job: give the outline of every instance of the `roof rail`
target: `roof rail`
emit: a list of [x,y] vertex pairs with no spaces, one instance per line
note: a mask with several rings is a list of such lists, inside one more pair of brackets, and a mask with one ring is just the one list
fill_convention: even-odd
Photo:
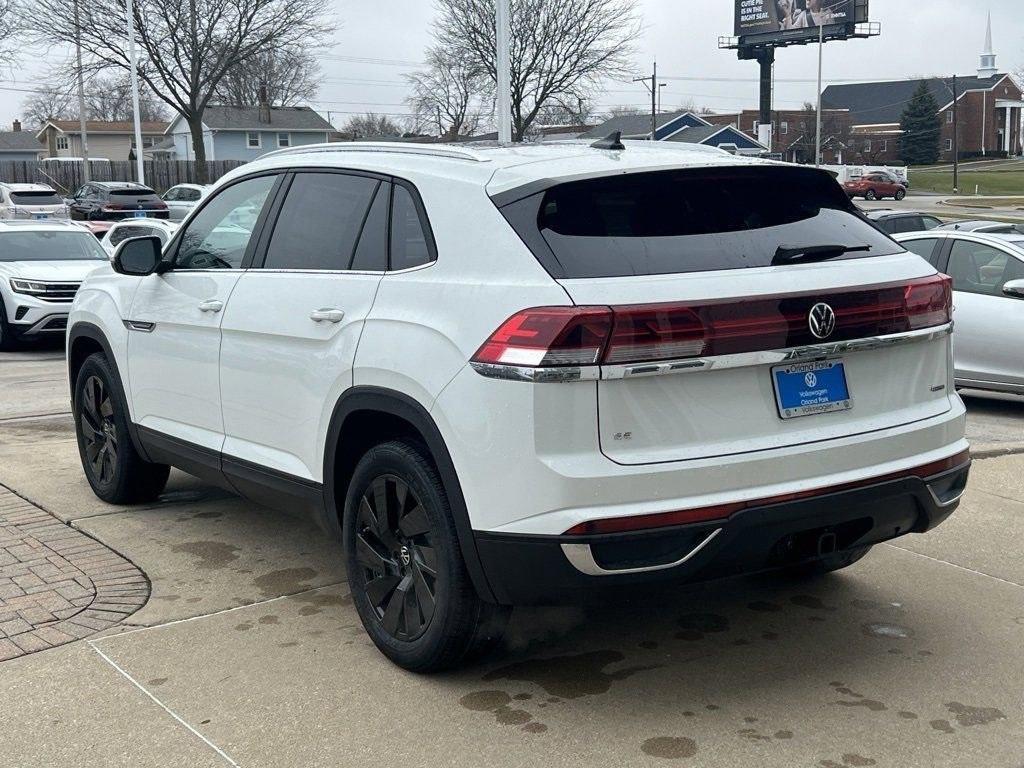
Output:
[[293,147],[276,150],[262,155],[260,159],[290,155],[332,152],[385,152],[464,160],[474,162],[490,162],[489,158],[469,149],[456,148],[449,145],[429,145],[395,142],[330,142]]

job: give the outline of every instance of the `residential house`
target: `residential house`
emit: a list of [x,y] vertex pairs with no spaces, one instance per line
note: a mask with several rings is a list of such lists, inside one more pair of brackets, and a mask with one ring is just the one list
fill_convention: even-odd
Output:
[[[204,111],[202,129],[206,160],[228,160],[251,161],[269,152],[284,148],[328,142],[335,131],[329,122],[309,107],[272,107],[265,104],[251,107],[209,106]],[[179,116],[165,130],[174,143],[174,160],[195,160],[195,154],[192,137],[187,122]]]
[[[735,147],[739,154],[750,155],[759,155],[768,151],[766,147],[734,125],[728,124],[717,125],[704,118],[686,110],[655,114],[655,140],[701,144],[707,146],[718,146]],[[584,133],[581,138],[596,139],[605,137],[615,132],[620,132],[623,139],[649,139],[651,135],[651,115],[632,114],[614,117]]]
[[33,161],[39,159],[43,153],[43,146],[35,137],[33,133],[23,130],[20,121],[13,120],[13,131],[0,131],[0,162],[7,161]]
[[[817,132],[817,115],[815,110],[775,110],[771,112],[772,124],[772,142],[771,151],[787,161],[797,163],[813,163]],[[852,130],[847,109],[822,109],[822,146],[823,162],[827,164],[843,164],[844,156],[849,156],[849,137]],[[760,111],[755,109],[747,109],[740,112],[703,115],[704,119],[712,124],[731,125],[756,137],[760,124]]]
[[[89,158],[101,158],[113,161],[126,161],[134,159],[134,123],[130,121],[104,121],[88,120],[86,126]],[[80,122],[76,120],[48,120],[34,136],[43,147],[43,158],[83,156]],[[155,121],[141,123],[143,151],[160,142],[167,127],[168,123]]]
[[[961,157],[991,156],[1002,157],[1022,154],[1021,120],[1024,109],[1024,93],[1010,75],[998,72],[993,51],[990,19],[986,37],[985,51],[981,56],[977,74],[957,77],[956,90],[958,148]],[[898,162],[901,117],[922,79],[908,80],[829,85],[822,94],[825,107],[849,110],[858,161],[875,164]],[[923,78],[938,106],[941,128],[940,149],[942,162],[953,161],[954,127],[954,83],[951,77]]]

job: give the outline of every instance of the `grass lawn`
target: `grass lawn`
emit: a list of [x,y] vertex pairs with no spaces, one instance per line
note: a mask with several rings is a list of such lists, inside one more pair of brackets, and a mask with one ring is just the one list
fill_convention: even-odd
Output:
[[[985,195],[1024,196],[1024,170],[1020,171],[961,171],[959,183],[961,194],[974,196],[976,185],[978,194]],[[952,170],[910,170],[911,191],[927,191],[952,194],[953,178]]]

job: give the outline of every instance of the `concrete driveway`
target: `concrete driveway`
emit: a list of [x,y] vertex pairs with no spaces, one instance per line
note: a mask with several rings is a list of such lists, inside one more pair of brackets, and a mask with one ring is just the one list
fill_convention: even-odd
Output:
[[[977,460],[965,504],[936,532],[878,547],[855,568],[813,583],[764,576],[652,593],[640,601],[583,609],[517,610],[504,648],[476,667],[436,677],[415,677],[388,664],[367,641],[350,602],[336,548],[306,522],[256,507],[175,472],[166,494],[148,508],[114,508],[96,500],[81,477],[59,351],[0,355],[0,515],[16,507],[57,519],[49,524],[109,548],[148,577],[149,600],[126,618],[92,635],[0,662],[0,764],[15,766],[337,766],[341,765],[558,766],[756,765],[761,766],[976,766],[1018,768],[1024,763],[1024,559],[1024,456],[1014,453]],[[970,400],[972,429],[1009,452],[1024,449],[1024,405],[1019,401]]]

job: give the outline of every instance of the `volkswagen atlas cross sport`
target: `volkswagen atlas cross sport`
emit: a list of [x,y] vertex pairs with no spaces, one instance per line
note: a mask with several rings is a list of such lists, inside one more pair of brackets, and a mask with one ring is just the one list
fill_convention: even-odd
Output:
[[121,242],[110,273],[90,276],[75,299],[67,341],[78,440],[85,474],[98,497],[113,503],[145,502],[160,493],[172,465],[271,506],[311,512],[341,543],[354,605],[376,647],[400,666],[421,671],[453,666],[498,638],[511,605],[574,602],[660,580],[691,581],[775,568],[825,572],[849,566],[878,542],[929,530],[953,512],[964,489],[970,464],[963,405],[952,387],[950,280],[867,223],[825,171],[737,157],[715,149],[602,142],[468,148],[389,144],[320,145],[272,153],[221,178],[163,250],[153,237]]

